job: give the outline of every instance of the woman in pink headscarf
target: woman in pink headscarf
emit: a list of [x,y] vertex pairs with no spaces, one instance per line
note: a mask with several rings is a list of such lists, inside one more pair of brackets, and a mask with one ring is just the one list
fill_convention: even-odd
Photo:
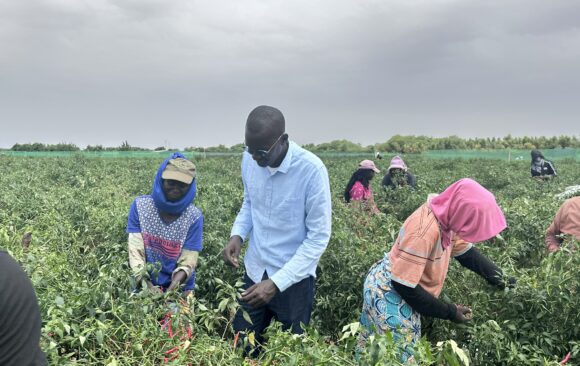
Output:
[[[382,333],[389,331],[393,332],[396,339],[403,340],[407,345],[401,357],[405,360],[412,355],[412,345],[421,338],[420,315],[450,320],[457,322],[468,322],[471,318],[471,310],[465,306],[447,303],[438,299],[443,287],[451,257],[457,259],[461,264],[485,278],[491,284],[501,288],[505,287],[502,271],[492,262],[480,253],[472,244],[492,238],[501,232],[506,226],[505,218],[492,193],[471,179],[461,179],[450,186],[441,194],[430,199],[406,219],[391,250],[384,258],[372,266],[365,280],[363,307],[360,321],[364,329],[359,339],[359,346],[363,346],[368,336],[375,331]],[[516,279],[510,279],[507,284],[514,284]]]

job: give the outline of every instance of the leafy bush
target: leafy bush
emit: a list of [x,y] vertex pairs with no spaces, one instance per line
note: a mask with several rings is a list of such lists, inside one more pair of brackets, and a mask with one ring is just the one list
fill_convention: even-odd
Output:
[[[224,266],[220,253],[228,238],[231,225],[242,202],[242,188],[238,158],[213,158],[196,161],[199,179],[197,204],[205,214],[204,251],[200,257],[195,298],[181,299],[172,294],[162,298],[134,292],[127,261],[125,225],[129,206],[136,195],[149,193],[160,159],[17,158],[0,156],[0,187],[0,247],[5,247],[18,259],[35,284],[43,318],[42,345],[52,365],[85,364],[124,365],[154,365],[163,364],[186,365],[322,364],[341,365],[358,364],[354,357],[355,326],[361,310],[363,281],[370,266],[389,250],[403,220],[433,192],[439,192],[460,177],[472,177],[494,192],[508,219],[509,228],[502,234],[504,240],[482,243],[479,248],[518,281],[517,288],[500,291],[493,289],[480,278],[452,263],[442,297],[446,300],[471,306],[474,311],[474,320],[465,326],[438,320],[423,320],[425,340],[417,346],[415,359],[418,364],[461,364],[465,355],[476,365],[520,365],[556,363],[570,351],[573,364],[580,358],[579,334],[580,314],[578,255],[567,250],[548,256],[544,249],[543,234],[560,204],[553,195],[580,181],[580,170],[574,161],[558,163],[560,176],[553,181],[541,183],[529,179],[528,162],[501,163],[496,161],[428,160],[411,156],[406,161],[418,178],[418,190],[381,191],[379,176],[372,182],[377,203],[383,214],[375,216],[362,215],[343,202],[342,195],[345,185],[360,159],[338,158],[325,160],[329,171],[333,198],[333,235],[318,269],[317,291],[312,323],[305,335],[297,336],[282,332],[274,326],[268,332],[268,342],[258,360],[244,359],[234,343],[231,320],[236,308],[236,284],[244,272]],[[397,347],[386,334],[370,343],[359,358],[360,364],[397,364]],[[172,322],[182,334],[188,326],[193,336],[188,341],[167,334],[159,323],[171,308],[169,304],[181,301],[183,311],[172,316]],[[20,242],[25,232],[33,232],[30,247],[24,250]]]

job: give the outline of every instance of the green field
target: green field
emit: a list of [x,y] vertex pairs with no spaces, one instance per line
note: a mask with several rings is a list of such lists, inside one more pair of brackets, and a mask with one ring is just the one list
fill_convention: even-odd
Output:
[[[416,352],[416,363],[423,364],[460,362],[451,342],[436,344],[453,339],[475,365],[508,365],[557,364],[568,352],[572,352],[571,363],[576,364],[580,358],[580,295],[578,291],[580,259],[577,252],[564,251],[548,256],[544,249],[543,234],[562,201],[553,197],[570,185],[580,184],[580,163],[572,159],[558,160],[559,178],[543,183],[530,179],[528,157],[523,161],[440,159],[412,156],[406,161],[418,179],[418,191],[382,192],[379,179],[373,182],[377,203],[384,215],[370,217],[363,215],[344,204],[342,198],[344,187],[360,158],[324,158],[330,176],[333,199],[333,235],[318,269],[317,293],[312,325],[305,336],[292,336],[272,328],[267,345],[259,360],[244,360],[233,346],[231,319],[236,307],[236,282],[242,278],[242,270],[233,270],[222,263],[220,252],[227,241],[232,223],[242,202],[239,157],[195,158],[198,171],[198,194],[196,202],[205,215],[204,249],[198,266],[196,296],[187,300],[188,308],[175,316],[172,322],[191,325],[194,334],[190,342],[171,337],[160,328],[159,321],[168,310],[167,301],[177,301],[176,295],[157,299],[146,293],[134,294],[127,259],[125,225],[130,204],[136,196],[149,193],[157,167],[164,157],[123,159],[76,156],[53,158],[0,156],[0,246],[8,249],[31,277],[39,298],[43,321],[42,344],[51,365],[160,365],[168,357],[168,365],[238,365],[242,364],[311,365],[356,365],[352,354],[355,336],[342,333],[344,326],[357,322],[362,302],[362,284],[367,271],[390,247],[403,220],[426,199],[428,192],[439,192],[459,178],[472,177],[493,192],[506,215],[509,227],[502,233],[503,241],[480,243],[479,248],[518,281],[516,289],[495,290],[474,274],[452,262],[442,299],[473,307],[474,319],[466,325],[437,320],[423,324],[430,326]],[[396,348],[388,335],[369,345],[360,364],[395,364]],[[32,232],[33,238],[29,250],[23,250],[20,241],[25,232]],[[381,160],[383,171],[389,161]]]
[[[490,159],[508,161],[528,161],[530,154],[530,149],[483,149],[471,150],[449,149],[447,150],[430,150],[419,153],[404,155],[407,156],[422,157],[436,159],[453,159],[457,158],[466,159]],[[70,157],[99,158],[157,158],[167,155],[167,151],[152,151],[148,150],[144,151],[24,151],[0,150],[0,156],[25,157],[51,157],[55,158]],[[570,148],[543,149],[542,150],[547,159],[554,160],[570,159],[580,161],[580,149]],[[316,154],[326,158],[336,158],[357,157],[368,158],[374,156],[372,152],[321,151]],[[242,150],[238,152],[217,152],[213,151],[207,152],[189,151],[184,153],[188,158],[199,159],[210,157],[229,157],[238,156]],[[387,152],[382,154],[389,156]]]

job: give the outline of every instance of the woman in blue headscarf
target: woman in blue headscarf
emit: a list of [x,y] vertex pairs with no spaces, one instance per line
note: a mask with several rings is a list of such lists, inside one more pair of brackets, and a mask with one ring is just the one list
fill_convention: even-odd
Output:
[[194,164],[179,153],[175,153],[162,163],[157,172],[151,194],[137,197],[133,202],[130,209],[126,231],[129,235],[128,242],[129,262],[138,284],[144,282],[151,291],[170,291],[184,284],[183,291],[192,291],[195,286],[195,271],[199,253],[202,249],[203,216],[200,210],[193,204],[196,194],[196,169]]

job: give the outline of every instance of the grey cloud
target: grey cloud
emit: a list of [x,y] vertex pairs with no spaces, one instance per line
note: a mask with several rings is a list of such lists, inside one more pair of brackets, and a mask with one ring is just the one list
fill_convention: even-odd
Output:
[[[135,144],[154,147],[169,139],[176,146],[228,144],[239,143],[246,114],[257,104],[278,105],[288,117],[290,133],[301,142],[319,142],[337,138],[347,138],[365,143],[380,142],[397,133],[444,135],[458,133],[468,136],[482,135],[579,133],[574,120],[580,111],[575,100],[580,83],[578,62],[580,34],[579,3],[567,1],[364,1],[232,1],[90,0],[84,1],[62,0],[40,1],[24,0],[0,3],[0,123],[3,129],[0,146],[29,141],[117,144],[126,139]],[[183,132],[174,137],[159,126],[181,126]],[[552,130],[541,128],[548,119]]]

